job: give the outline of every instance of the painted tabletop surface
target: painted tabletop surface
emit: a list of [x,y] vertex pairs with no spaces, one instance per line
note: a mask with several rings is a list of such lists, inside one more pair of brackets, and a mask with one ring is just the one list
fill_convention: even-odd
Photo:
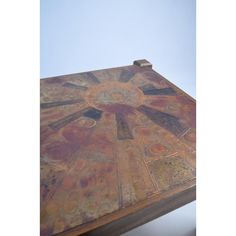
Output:
[[146,66],[131,65],[122,67],[54,77],[40,80],[41,106],[41,125],[40,129],[41,137],[40,191],[41,197],[41,236],[54,235],[71,229],[89,224],[108,214],[115,214],[124,208],[128,208],[152,196],[161,194],[168,190],[195,179],[196,107],[195,100],[173,85],[150,67]]

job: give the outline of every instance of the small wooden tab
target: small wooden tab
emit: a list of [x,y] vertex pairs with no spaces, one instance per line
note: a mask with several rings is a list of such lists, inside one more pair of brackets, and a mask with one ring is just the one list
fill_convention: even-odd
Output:
[[135,60],[133,64],[141,67],[148,67],[152,68],[152,64],[148,61],[146,59],[142,59],[140,60]]

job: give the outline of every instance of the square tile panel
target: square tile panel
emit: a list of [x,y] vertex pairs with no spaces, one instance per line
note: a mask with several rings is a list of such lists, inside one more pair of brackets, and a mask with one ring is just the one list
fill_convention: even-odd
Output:
[[[153,204],[166,204],[166,211],[169,211],[167,200],[175,203],[176,198],[182,205],[195,198],[185,200],[185,193],[188,189],[194,193],[195,187],[196,105],[195,100],[153,70],[151,64],[145,60],[140,60],[129,66],[54,77],[40,80],[41,86],[41,125],[40,129],[41,133],[40,153],[41,157],[41,236],[58,235],[79,235],[83,233],[106,229],[116,224],[124,224],[121,219],[139,219],[142,210],[147,222],[151,216],[147,210]],[[140,223],[127,225],[125,231]],[[93,235],[108,235],[109,230],[102,233]],[[122,232],[119,228],[117,234],[109,234],[117,235]]]

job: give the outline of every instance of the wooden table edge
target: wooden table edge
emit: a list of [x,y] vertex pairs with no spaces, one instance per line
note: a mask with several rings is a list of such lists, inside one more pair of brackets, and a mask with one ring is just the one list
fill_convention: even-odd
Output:
[[[196,198],[196,178],[193,179],[183,184],[183,183],[177,186],[174,186],[164,192],[157,192],[156,194],[152,194],[149,198],[139,202],[131,206],[113,212],[91,222],[85,224],[79,225],[67,230],[57,234],[54,234],[54,236],[67,236],[90,235],[94,236],[99,235],[107,236],[106,235],[112,236],[119,235],[132,229],[148,222],[172,211],[182,206],[195,200]],[[154,72],[165,80],[184,95],[194,102],[196,102],[196,100],[172,83],[149,66],[148,65],[148,69]],[[105,70],[103,69],[92,71],[93,72]],[[61,75],[57,77],[69,76],[67,75]],[[81,74],[82,73],[75,73],[70,75]],[[125,66],[115,67],[114,68],[121,68]],[[106,68],[106,70],[113,68]],[[128,67],[133,65],[127,65]]]
[[119,235],[148,222],[168,213],[182,206],[195,200],[196,198],[196,178],[186,183],[175,187],[164,192],[158,193],[153,195],[149,198],[131,206],[112,213],[106,215],[98,219],[76,227],[55,235],[56,236],[76,236],[80,235],[93,236],[101,235],[106,236],[106,235],[113,236]]

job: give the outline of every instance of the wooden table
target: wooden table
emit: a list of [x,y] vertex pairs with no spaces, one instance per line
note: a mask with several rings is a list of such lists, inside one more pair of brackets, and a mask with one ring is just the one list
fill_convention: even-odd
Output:
[[168,81],[152,69],[152,65],[147,60],[137,60],[133,65],[122,67],[41,79],[41,236],[56,235],[64,236],[87,235],[118,235],[158,217],[194,200],[196,192],[195,164],[196,106],[195,100]]

